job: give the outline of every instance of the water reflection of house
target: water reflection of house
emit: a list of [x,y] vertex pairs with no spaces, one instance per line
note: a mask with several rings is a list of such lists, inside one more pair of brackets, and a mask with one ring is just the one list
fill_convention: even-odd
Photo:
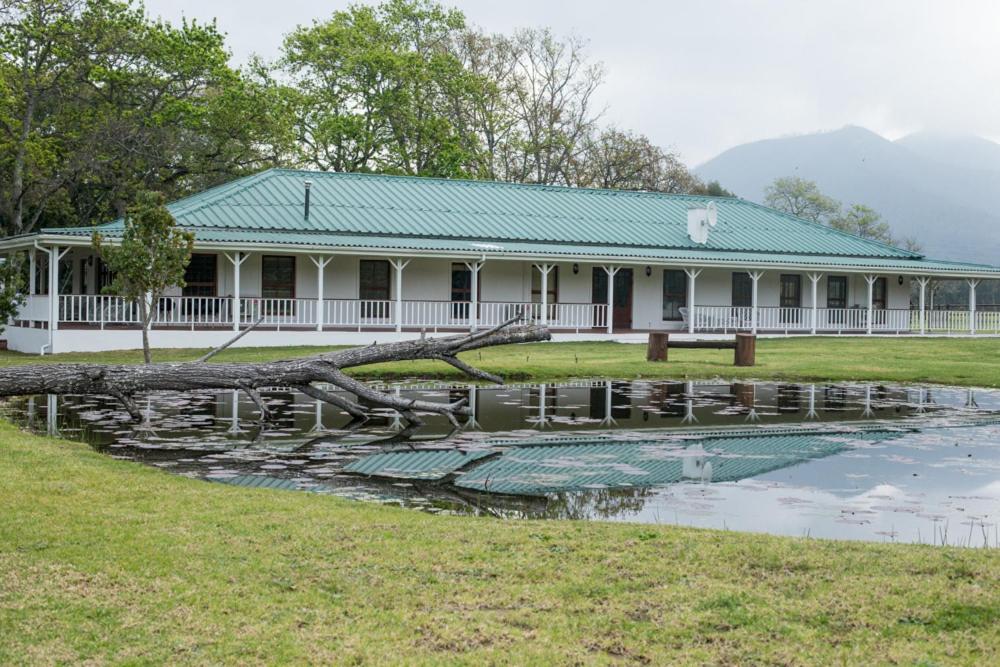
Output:
[[454,474],[453,485],[475,491],[514,495],[539,495],[587,489],[661,486],[689,480],[708,482],[737,481],[840,452],[859,440],[869,442],[891,439],[899,435],[899,431],[872,431],[847,433],[817,431],[763,435],[744,433],[738,435],[705,437],[694,442],[670,440],[614,441],[606,438],[517,444],[458,455],[453,452],[431,451],[386,452],[365,457],[347,467],[346,471],[372,476],[411,479],[443,479]]

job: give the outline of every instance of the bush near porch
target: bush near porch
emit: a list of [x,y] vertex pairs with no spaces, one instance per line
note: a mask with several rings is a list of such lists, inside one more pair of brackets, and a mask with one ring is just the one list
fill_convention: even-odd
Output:
[[[842,381],[921,382],[988,387],[1000,387],[1000,338],[984,337],[919,338],[915,337],[797,337],[758,339],[756,368],[734,368],[732,351],[671,350],[669,363],[645,362],[645,345],[607,342],[579,343],[538,343],[490,349],[465,356],[486,370],[504,375],[510,381],[554,380],[575,377],[637,378],[747,378],[798,381]],[[383,379],[422,378],[462,379],[460,374],[449,366],[436,362],[408,362],[366,367],[352,371],[358,376]],[[0,364],[50,363],[55,362],[136,363],[143,361],[140,350],[102,353],[74,353],[42,357],[0,351]],[[219,361],[263,361],[303,356],[334,348],[296,347],[288,348],[234,348],[215,357]],[[183,361],[198,358],[201,350],[154,350],[154,361]]]

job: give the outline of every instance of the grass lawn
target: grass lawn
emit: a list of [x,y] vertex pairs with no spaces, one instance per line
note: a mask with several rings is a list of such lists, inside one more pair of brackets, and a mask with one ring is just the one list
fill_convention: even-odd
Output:
[[[1000,386],[1000,338],[936,338],[799,337],[780,339],[758,339],[757,367],[737,368],[732,365],[733,351],[693,350],[673,350],[667,363],[645,362],[645,345],[609,343],[540,343],[489,349],[464,355],[464,359],[512,380],[548,380],[572,377],[652,378],[704,378],[709,377],[804,380],[875,380],[887,382],[921,382],[994,387]],[[141,363],[141,351],[65,354],[43,357],[0,351],[0,365],[76,361],[119,363]],[[367,367],[354,371],[356,375],[385,378],[420,377],[459,378],[459,372],[439,362],[410,362]],[[329,348],[294,347],[290,348],[236,348],[218,355],[217,361],[263,361],[313,354]],[[200,350],[161,350],[154,352],[154,361],[182,361],[198,358]]]
[[244,489],[187,479],[92,452],[84,445],[32,436],[0,423],[0,664],[76,663],[183,664],[268,662],[460,664],[603,664],[622,661],[655,664],[998,664],[1000,660],[1000,555],[995,551],[806,540],[666,527],[445,517],[303,493]]
[[[84,445],[28,435],[0,422],[0,663],[400,663],[526,664],[635,662],[653,664],[1000,664],[1000,552],[808,540],[668,527],[447,517],[302,493],[245,489],[191,480],[95,453]],[[466,359],[513,379],[556,379],[577,376],[638,377],[741,377],[807,380],[871,380],[1000,386],[1000,339],[795,338],[759,340],[757,368],[734,369],[731,352],[681,350],[666,364],[646,363],[644,346],[607,343],[525,345],[473,353]],[[0,353],[0,365],[57,361],[140,362],[141,352],[39,356]],[[365,375],[458,377],[447,366],[422,362],[367,368]],[[315,353],[319,348],[249,349],[226,351],[220,361],[276,359]],[[160,361],[193,359],[195,350],[158,352]]]

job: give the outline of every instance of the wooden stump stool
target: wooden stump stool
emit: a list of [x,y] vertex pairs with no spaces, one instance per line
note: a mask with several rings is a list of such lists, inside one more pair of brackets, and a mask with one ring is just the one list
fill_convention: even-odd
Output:
[[647,351],[647,361],[666,361],[668,357],[669,332],[649,332]]
[[755,357],[756,335],[737,333],[736,338],[734,361],[734,366],[741,366],[750,367],[755,366]]

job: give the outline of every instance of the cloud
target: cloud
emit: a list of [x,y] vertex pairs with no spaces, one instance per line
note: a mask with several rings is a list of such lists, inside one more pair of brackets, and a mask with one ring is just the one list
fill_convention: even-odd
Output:
[[[608,106],[606,120],[651,136],[657,142],[680,151],[685,160],[695,165],[736,144],[763,138],[835,128],[850,124],[862,125],[891,138],[924,128],[1000,137],[1000,43],[995,34],[1000,21],[1000,3],[971,0],[958,4],[914,0],[848,1],[825,3],[793,1],[638,2],[505,0],[457,0],[451,3],[464,11],[471,22],[491,31],[509,31],[520,26],[551,26],[557,33],[576,33],[590,39],[592,56],[605,62],[609,75],[600,100]],[[174,21],[184,16],[207,20],[217,17],[238,62],[253,52],[274,58],[284,33],[347,5],[347,1],[319,4],[302,0],[146,0],[149,12]]]

